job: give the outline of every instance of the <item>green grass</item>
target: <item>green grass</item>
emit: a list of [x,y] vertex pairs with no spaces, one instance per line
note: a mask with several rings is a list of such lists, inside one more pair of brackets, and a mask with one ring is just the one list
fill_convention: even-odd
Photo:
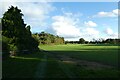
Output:
[[104,64],[108,64],[113,66],[117,66],[118,64],[118,46],[104,45],[88,45],[72,44],[69,44],[65,45],[51,45],[53,46],[49,45],[43,45],[39,46],[40,48],[45,50],[53,52],[55,54],[65,55],[69,56],[73,58],[81,59],[85,60],[92,61],[100,62]]
[[63,63],[65,67],[66,65],[67,69],[68,67],[72,74],[73,72],[74,74],[77,78],[117,78],[118,77],[118,73],[119,73],[117,70],[113,69],[106,69],[108,68],[98,69],[93,70],[91,69],[87,69],[83,67],[79,66],[81,67],[75,66],[77,65],[66,63],[68,64],[64,63]]
[[3,69],[2,67],[3,72],[2,76],[4,77],[2,78],[33,78],[36,71],[37,64],[40,63],[41,60],[43,55],[41,52],[41,54],[39,53],[34,53],[32,54],[20,56],[17,56],[13,58],[10,58],[10,57],[6,59],[3,60],[2,65]]
[[[118,66],[118,46],[116,45],[88,45],[72,44],[68,44],[66,45],[41,45],[39,46],[41,50],[42,49],[48,51],[54,55],[54,56],[57,55],[63,55],[79,60],[84,60],[98,62],[104,64],[113,66],[115,68],[109,69],[105,68],[92,70],[92,69],[89,70],[83,67],[74,65],[74,64],[58,62],[59,63],[53,62],[48,62],[49,65],[47,69],[48,69],[48,71],[49,77],[54,75],[57,74],[55,71],[58,69],[59,71],[60,69],[56,67],[60,67],[63,72],[63,74],[65,74],[69,79],[72,75],[73,77],[82,78],[117,78],[118,76],[119,71],[118,71],[116,67]],[[62,74],[60,73],[62,72],[58,71],[58,74]],[[55,73],[49,73],[50,71],[54,72]],[[55,66],[57,65],[62,65],[60,66]],[[52,69],[53,68],[55,69]]]
[[52,57],[48,55],[48,58],[46,72],[46,78],[67,78],[67,76],[64,72],[59,65],[59,63],[57,62],[58,61],[52,58],[50,58]]
[[118,48],[118,46],[105,45],[101,46],[103,45],[88,45],[74,44],[68,44],[66,45],[40,45],[39,48],[42,49],[52,51],[76,51],[89,50],[117,50]]
[[46,78],[118,78],[119,71],[113,68],[111,69],[107,68],[103,68],[99,69],[100,68],[96,69],[92,70],[93,69],[87,69],[82,66],[77,66],[76,64],[68,63],[60,62],[53,58],[48,54],[48,58],[49,57],[47,62],[47,66],[46,70],[47,68],[46,74]]
[[[65,63],[61,61],[57,61],[59,60],[54,57],[57,55],[64,55],[73,58],[77,60],[84,60],[93,61],[101,63],[106,64],[113,66],[117,66],[118,56],[118,46],[114,45],[87,45],[73,44],[69,44],[65,45],[41,45],[39,46],[41,50],[42,49],[48,51],[48,53],[46,52],[41,52],[43,51],[36,53],[23,55],[14,57],[15,58],[10,58],[4,59],[2,64],[3,70],[3,75],[2,73],[3,78],[35,78],[36,74],[37,71],[38,73],[38,77],[40,72],[41,74],[40,67],[42,65],[38,66],[38,64],[46,62],[46,66],[41,67],[45,70],[41,70],[45,73],[44,76],[46,78],[70,78],[74,77],[79,78],[103,78],[101,77],[106,78],[104,77],[110,78],[114,78],[118,77],[118,75],[119,71],[115,68],[109,69],[105,68],[101,69],[94,69],[96,70],[89,69],[89,70],[85,68],[82,66],[78,66],[75,64],[69,63]],[[43,58],[44,56],[45,54],[47,57],[47,59]],[[49,53],[50,51],[50,55]]]

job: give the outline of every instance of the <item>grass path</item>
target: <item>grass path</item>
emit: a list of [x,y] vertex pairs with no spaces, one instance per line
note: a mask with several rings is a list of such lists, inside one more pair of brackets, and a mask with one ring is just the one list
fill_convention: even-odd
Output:
[[59,65],[59,66],[64,72],[68,77],[70,79],[77,78],[77,76],[72,72],[71,71],[69,68],[60,62]]
[[[105,74],[106,76],[110,77],[109,73],[110,75],[111,73],[114,77],[117,73],[118,72],[111,69],[113,68],[109,69],[108,67],[108,73],[106,69],[105,71],[104,68],[100,70],[96,68],[95,70],[89,70],[84,67],[84,65],[82,68],[80,64],[80,67],[75,65],[69,64],[67,64],[63,62],[64,60],[65,59],[67,59],[67,57],[63,59],[63,60],[61,59],[61,55],[60,57],[58,53],[57,55],[57,53],[45,50],[45,51],[43,49],[44,54],[45,52],[47,56],[48,57],[48,61],[47,61],[48,63],[47,68],[48,68],[47,70],[49,74],[44,76],[46,77],[44,78],[64,78],[64,77],[71,80],[72,79],[83,77],[87,77],[85,76],[90,77],[94,77],[95,74],[95,77],[100,77],[100,75],[104,77],[106,77],[103,75]],[[50,58],[54,61],[50,61],[49,63],[49,58]],[[57,73],[56,72],[60,74],[58,75],[54,74]],[[63,76],[60,75],[62,74]],[[100,67],[99,65],[98,67]],[[102,74],[103,72],[104,74]],[[51,69],[53,70],[50,70]]]
[[26,55],[22,55],[14,57],[10,58],[12,57],[9,57],[3,60],[2,65],[2,71],[3,69],[2,77],[5,78],[32,78],[36,75],[34,75],[36,71],[37,68],[36,68],[39,63],[40,63],[42,58],[43,58],[44,55],[41,53],[42,54],[38,54],[41,52],[35,52],[37,53]]
[[35,78],[44,78],[45,76],[46,69],[47,63],[47,55],[44,55],[43,58],[39,64],[38,63],[37,69],[35,74]]
[[[59,65],[58,66],[63,72],[67,77],[67,78],[71,79],[76,78],[78,77],[72,72],[71,72],[70,68],[63,64],[61,60],[60,62],[60,58],[56,55],[54,55],[48,51],[45,51],[48,55],[49,56],[55,60],[57,60],[57,63],[55,63]],[[53,68],[54,70],[54,67]]]

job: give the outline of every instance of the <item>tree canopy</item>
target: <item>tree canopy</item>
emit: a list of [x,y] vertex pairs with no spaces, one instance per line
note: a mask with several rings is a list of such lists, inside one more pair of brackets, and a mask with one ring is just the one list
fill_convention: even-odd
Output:
[[[28,50],[32,51],[33,50],[38,49],[38,42],[33,38],[31,34],[30,28],[29,24],[27,27],[26,24],[24,22],[23,18],[22,20],[23,13],[22,15],[21,10],[16,7],[11,6],[8,10],[9,11],[7,11],[3,14],[2,21],[2,35],[4,38],[3,37],[3,42],[5,42],[9,45],[9,49],[12,50],[15,48],[15,50]],[[7,42],[6,40],[7,38]]]
[[36,38],[39,42],[41,44],[64,44],[64,38],[62,37],[56,36],[52,34],[44,32],[40,32],[42,33],[36,33],[32,35],[37,37]]
[[79,41],[79,43],[84,44],[85,42],[84,38],[80,38]]

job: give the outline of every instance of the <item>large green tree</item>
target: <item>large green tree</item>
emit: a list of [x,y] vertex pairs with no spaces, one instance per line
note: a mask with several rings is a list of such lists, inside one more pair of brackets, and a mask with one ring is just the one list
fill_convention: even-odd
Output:
[[7,11],[3,14],[2,21],[2,36],[4,36],[8,38],[9,38],[9,40],[7,44],[9,44],[11,48],[10,48],[11,50],[15,48],[17,50],[33,50],[38,49],[38,42],[32,37],[30,29],[30,26],[26,26],[26,23],[25,25],[23,18],[22,20],[23,13],[22,15],[21,10],[16,7],[11,6],[8,10],[9,11]]
[[11,6],[8,10],[8,11],[5,12],[2,19],[2,32],[3,30],[2,35],[3,35],[10,38],[17,37],[22,37],[25,32],[24,33],[26,24],[24,24],[24,22],[22,18],[23,14],[22,15],[21,10],[16,7]]

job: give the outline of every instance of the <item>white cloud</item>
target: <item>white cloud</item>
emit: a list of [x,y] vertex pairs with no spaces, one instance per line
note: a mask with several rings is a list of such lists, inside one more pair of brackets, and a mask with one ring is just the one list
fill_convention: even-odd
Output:
[[84,35],[86,35],[92,37],[98,35],[99,35],[99,31],[94,28],[86,28],[84,31]]
[[108,35],[112,35],[113,34],[113,30],[111,28],[107,28],[105,31],[106,34]]
[[114,39],[118,39],[119,38],[120,39],[119,35],[120,36],[118,33],[113,33],[112,35],[108,35],[103,38],[106,39],[110,38]]
[[46,25],[47,24],[45,20],[47,20],[49,17],[49,13],[54,10],[56,9],[56,8],[52,6],[52,3],[42,2],[35,2],[37,3],[29,2],[2,2],[4,3],[0,5],[0,8],[1,12],[0,17],[2,17],[2,15],[6,10],[7,12],[7,10],[11,5],[16,6],[20,9],[21,9],[21,10],[24,15],[24,17],[23,17],[25,21],[25,23],[29,24],[29,26],[30,24],[33,30],[33,27],[39,27],[41,30],[41,27]]
[[115,9],[115,10],[110,11],[112,12],[108,12],[102,11],[103,12],[98,12],[97,15],[92,16],[95,17],[118,17],[116,16],[120,15],[120,10],[119,9]]
[[96,27],[98,25],[96,23],[92,21],[87,21],[89,22],[84,22],[85,25],[91,27]]
[[118,38],[118,32],[114,32],[111,28],[106,28],[104,32],[107,36],[106,38]]
[[74,37],[75,38],[80,36],[81,35],[80,30],[77,26],[79,26],[77,24],[79,20],[80,19],[75,18],[76,14],[69,13],[69,15],[67,12],[67,15],[65,14],[61,16],[53,16],[52,19],[53,19],[52,28],[55,32],[57,35],[62,36],[68,38],[73,38]]
[[75,37],[77,38],[65,38],[65,41],[77,41],[81,38],[79,37]]
[[114,37],[118,37],[118,33],[116,32],[110,35],[110,36]]
[[116,15],[111,12],[99,12],[98,15],[100,17],[116,17]]
[[92,21],[87,21],[89,22],[84,22],[85,26],[89,26],[88,27],[84,27],[82,30],[82,34],[83,32],[82,36],[85,40],[89,41],[93,39],[93,38],[97,39],[100,38],[100,34],[98,33],[100,33],[95,27],[98,25],[96,23]]
[[81,37],[88,41],[92,40],[93,38],[97,39],[100,38],[100,33],[97,29],[89,27],[86,28],[86,27],[82,29],[82,36]]
[[116,9],[111,12],[115,13],[113,14],[120,15],[120,10],[118,9]]

